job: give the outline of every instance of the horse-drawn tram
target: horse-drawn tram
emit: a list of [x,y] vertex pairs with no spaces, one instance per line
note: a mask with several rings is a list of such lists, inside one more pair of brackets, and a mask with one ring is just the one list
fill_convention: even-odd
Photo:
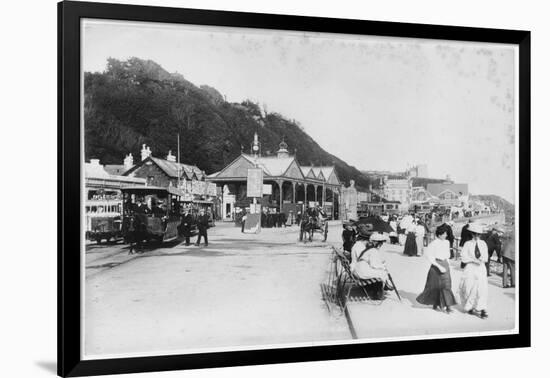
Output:
[[86,217],[86,239],[100,243],[104,240],[107,241],[117,241],[122,237],[121,218],[121,195],[119,190],[89,189],[87,192],[87,198],[85,207]]
[[180,201],[183,194],[181,190],[170,187],[138,186],[121,188],[123,196],[123,223],[122,227],[125,242],[129,244],[153,241],[162,242],[166,242],[174,240],[178,237],[178,227],[181,221],[180,212]]

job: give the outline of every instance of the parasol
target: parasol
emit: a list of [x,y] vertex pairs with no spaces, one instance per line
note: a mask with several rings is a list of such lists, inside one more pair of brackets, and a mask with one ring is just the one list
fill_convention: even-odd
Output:
[[400,228],[405,229],[407,229],[409,226],[413,221],[413,217],[411,215],[408,215],[404,216],[402,220],[401,220],[399,224]]
[[385,233],[389,233],[394,231],[391,227],[388,222],[386,222],[380,218],[375,216],[371,216],[369,217],[361,218],[355,223],[360,224],[372,225],[371,226],[371,231],[376,232]]

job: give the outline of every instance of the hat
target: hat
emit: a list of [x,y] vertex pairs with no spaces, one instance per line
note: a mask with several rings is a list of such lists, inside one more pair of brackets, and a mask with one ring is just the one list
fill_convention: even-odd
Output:
[[358,236],[361,237],[366,238],[370,238],[370,237],[372,233],[371,228],[369,227],[365,224],[358,224],[357,227]]
[[477,223],[471,223],[468,228],[468,232],[469,231],[473,233],[481,234],[484,233],[484,229],[482,225]]
[[370,241],[386,241],[386,238],[383,234],[379,233],[375,233],[370,236]]

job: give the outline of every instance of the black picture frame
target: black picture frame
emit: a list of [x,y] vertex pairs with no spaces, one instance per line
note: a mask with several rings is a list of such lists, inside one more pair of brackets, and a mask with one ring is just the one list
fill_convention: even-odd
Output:
[[[523,31],[356,20],[218,11],[66,1],[58,4],[58,244],[58,372],[59,376],[77,376],[158,371],[327,360],[508,348],[529,347],[531,338],[530,311],[530,165],[530,31]],[[80,79],[80,22],[82,18],[105,19],[238,27],[354,34],[513,44],[519,46],[519,184],[519,231],[522,248],[522,261],[519,268],[522,281],[518,292],[519,310],[519,334],[373,343],[224,352],[94,360],[81,360],[80,340],[81,324],[81,283],[80,224],[81,178]]]

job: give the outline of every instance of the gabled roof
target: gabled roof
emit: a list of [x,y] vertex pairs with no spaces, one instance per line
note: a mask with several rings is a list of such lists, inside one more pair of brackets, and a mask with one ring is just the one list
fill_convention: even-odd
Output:
[[148,161],[151,161],[157,165],[162,171],[166,173],[169,177],[178,178],[178,174],[182,177],[189,179],[195,178],[201,181],[205,175],[197,166],[179,163],[166,160],[151,156],[146,159],[136,164],[133,168],[126,172],[127,173],[134,171]]
[[103,166],[98,163],[97,164],[91,163],[85,163],[85,177],[88,178],[108,178],[110,177],[109,173],[105,170]]
[[305,177],[313,178],[316,179],[317,177],[313,169],[313,166],[301,166],[301,168],[303,172]]
[[323,181],[326,181],[326,179],[324,175],[322,170],[318,170],[320,171],[316,174],[317,178]]
[[[265,157],[259,157],[255,159],[259,167],[261,167],[264,171],[264,173],[270,176],[283,176],[290,166],[295,159],[294,157],[288,157],[280,158],[276,156],[269,156]],[[245,154],[241,154],[253,164],[255,160],[253,156]]]
[[220,171],[216,173],[215,178],[238,178],[247,177],[248,169],[253,168],[254,164],[248,156],[241,154],[229,164]]
[[284,176],[287,177],[294,178],[302,180],[304,179],[304,176],[302,171],[299,165],[296,160],[292,160],[294,161],[289,165],[288,169],[284,172]]
[[215,172],[209,175],[206,176],[209,178],[214,178],[218,176],[221,171],[217,171],[219,172]]
[[322,180],[328,183],[339,185],[340,182],[336,175],[335,166],[301,166],[305,176],[308,177]]
[[199,181],[203,178],[204,174],[197,166],[179,163],[170,161],[163,159],[158,158],[151,156],[150,159],[158,165],[165,173],[171,177],[177,178],[179,173],[186,176],[188,179],[192,179],[194,175]]

